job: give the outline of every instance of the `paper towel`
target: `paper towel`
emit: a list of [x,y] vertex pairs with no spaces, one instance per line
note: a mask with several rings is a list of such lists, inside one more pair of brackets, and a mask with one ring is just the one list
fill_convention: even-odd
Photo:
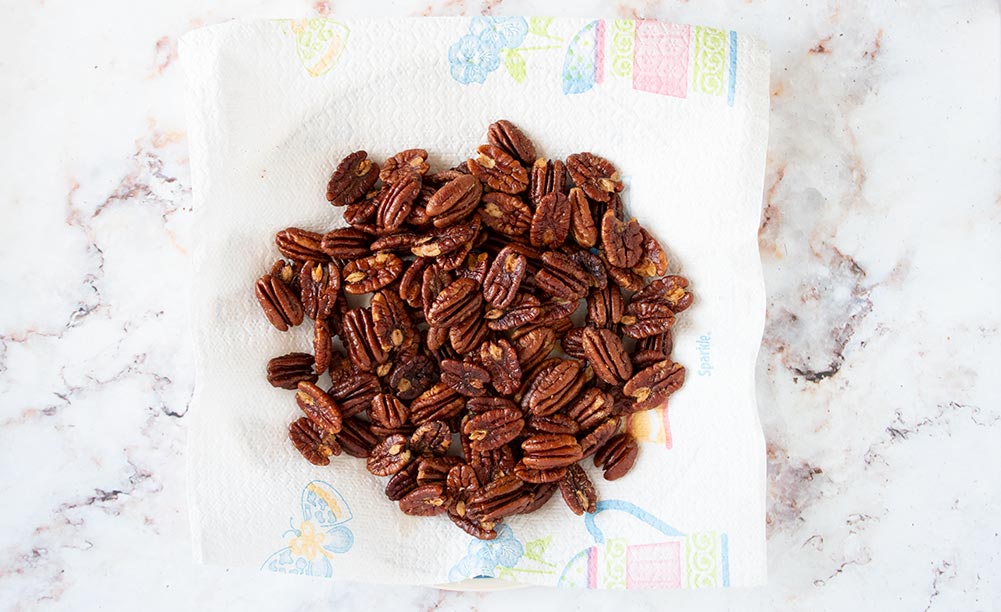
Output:
[[[366,581],[432,584],[485,575],[528,583],[596,588],[686,588],[759,585],[765,581],[765,455],[755,403],[754,368],[765,311],[757,242],[767,125],[768,51],[752,38],[719,29],[636,20],[473,17],[384,20],[324,19],[232,22],[195,31],[182,38],[181,53],[189,85],[189,132],[197,230],[192,266],[198,369],[188,453],[192,528],[196,555],[201,562]],[[310,325],[281,334],[267,323],[254,297],[254,281],[279,257],[272,236],[288,225],[323,231],[342,225],[341,212],[324,202],[325,185],[334,166],[348,152],[365,148],[377,161],[408,147],[426,148],[436,169],[450,167],[472,155],[491,121],[506,117],[524,130],[549,159],[588,149],[610,159],[622,171],[628,208],[669,250],[672,271],[689,277],[696,301],[675,327],[674,358],[688,368],[687,382],[666,408],[634,416],[629,426],[641,441],[639,459],[628,477],[608,483],[587,463],[600,494],[598,513],[577,517],[557,497],[537,513],[507,519],[496,541],[480,542],[457,529],[444,517],[407,517],[382,495],[385,480],[368,474],[364,461],[341,455],[326,468],[309,465],[287,441],[287,425],[299,415],[292,392],[270,387],[263,374],[268,358],[310,347]]]

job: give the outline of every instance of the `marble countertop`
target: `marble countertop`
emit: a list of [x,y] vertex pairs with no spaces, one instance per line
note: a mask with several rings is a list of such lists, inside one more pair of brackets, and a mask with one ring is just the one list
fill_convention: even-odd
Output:
[[[903,3],[843,2],[631,0],[546,3],[548,13],[571,15],[603,14],[702,23],[747,31],[768,40],[772,49],[772,118],[760,242],[768,293],[768,316],[757,372],[759,408],[768,446],[769,587],[744,591],[600,593],[531,589],[485,594],[306,580],[192,564],[186,515],[184,445],[193,380],[186,283],[192,214],[178,37],[191,28],[242,16],[374,15],[376,4],[350,0],[307,2],[132,2],[86,3],[48,0],[6,7],[2,30],[0,133],[4,135],[0,236],[5,262],[0,273],[0,533],[0,609],[282,609],[287,608],[489,610],[596,607],[773,610],[813,609],[988,610],[1001,605],[1001,488],[1001,308],[1001,120],[1001,20],[994,0]],[[392,14],[537,13],[539,4],[522,0],[409,0],[393,3]]]

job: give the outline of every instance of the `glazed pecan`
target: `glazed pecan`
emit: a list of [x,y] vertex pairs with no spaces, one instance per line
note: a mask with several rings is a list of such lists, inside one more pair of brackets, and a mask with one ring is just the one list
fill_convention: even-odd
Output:
[[409,408],[391,394],[381,393],[373,397],[370,412],[370,417],[374,424],[387,428],[400,428],[407,422],[409,415]]
[[567,415],[575,420],[583,431],[591,430],[610,418],[613,414],[613,400],[609,394],[593,387],[584,391],[574,402],[567,411]]
[[448,329],[448,336],[450,344],[457,355],[464,355],[478,348],[487,338],[490,332],[485,320],[477,314],[466,318]]
[[381,376],[387,373],[392,365],[387,363],[389,355],[382,349],[369,309],[356,308],[348,311],[344,319],[344,343],[353,364],[360,370],[364,372],[374,372]]
[[399,355],[390,373],[389,380],[389,385],[400,399],[406,401],[413,400],[426,390],[438,380],[438,369],[436,363],[424,353],[418,353],[411,356]]
[[552,358],[542,365],[531,381],[522,399],[522,408],[534,415],[544,416],[556,412],[573,401],[582,388],[585,380],[581,374],[580,363],[574,360]]
[[577,462],[582,458],[582,451],[575,436],[564,434],[533,434],[527,438],[520,444],[524,454],[522,460],[526,467],[540,470],[565,467]]
[[423,237],[411,248],[411,252],[418,257],[437,257],[448,254],[461,249],[473,241],[480,229],[481,219],[478,214],[473,214],[467,219],[445,228],[438,228]]
[[523,255],[508,247],[504,247],[497,255],[484,278],[483,287],[483,294],[486,300],[493,306],[497,308],[503,308],[510,305],[515,299],[527,269],[527,260]]
[[445,421],[433,420],[424,423],[418,426],[411,436],[410,441],[410,446],[414,453],[427,454],[444,455],[450,446],[452,433]]
[[563,499],[574,514],[594,513],[596,510],[597,494],[591,481],[580,465],[575,464],[568,467],[565,475],[559,482],[559,486]]
[[427,162],[428,154],[424,149],[415,148],[405,150],[398,153],[386,160],[378,174],[379,179],[386,183],[393,183],[398,181],[401,176],[407,176],[411,171],[423,176],[431,169]]
[[291,390],[297,388],[299,382],[304,381],[314,383],[319,379],[313,368],[314,364],[314,356],[307,353],[290,353],[285,355],[271,359],[267,365],[267,379],[272,386]]
[[396,293],[390,290],[382,290],[373,295],[371,302],[371,313],[375,334],[383,350],[387,351],[409,347],[415,344],[417,340],[417,330],[404,305]]
[[430,197],[426,205],[426,213],[433,218],[433,224],[438,228],[446,227],[466,217],[475,210],[479,203],[482,192],[482,185],[476,177],[469,175],[463,175],[443,185]]
[[525,191],[528,186],[528,175],[526,170],[518,161],[498,147],[490,144],[478,146],[477,150],[479,154],[476,158],[468,160],[467,166],[472,175],[496,190],[511,194],[515,194]]
[[537,158],[534,163],[531,170],[529,194],[530,200],[536,207],[544,195],[554,193],[565,193],[566,181],[566,167],[561,160],[549,161],[543,158]]
[[512,474],[493,480],[472,494],[466,508],[466,515],[470,518],[475,520],[496,521],[518,513],[526,507],[531,501],[531,492],[526,486],[524,482]]
[[377,205],[376,224],[383,230],[394,230],[401,226],[410,213],[411,208],[421,189],[421,180],[420,175],[415,169],[399,168],[393,173],[392,182],[387,183],[377,198]]
[[336,229],[324,234],[321,240],[321,250],[330,257],[341,259],[355,259],[367,256],[371,253],[369,246],[372,241],[371,236],[352,227]]
[[302,267],[299,275],[300,297],[305,316],[314,320],[325,319],[329,317],[333,311],[338,297],[341,285],[340,269],[333,263],[323,263],[308,261]]
[[342,430],[342,417],[340,408],[334,399],[313,383],[308,381],[300,381],[297,387],[296,400],[298,405],[310,420],[321,430],[326,433],[336,434]]
[[497,392],[503,395],[513,395],[520,386],[522,373],[517,353],[508,341],[502,338],[482,344],[479,351],[479,358],[480,362],[490,375],[491,384]]
[[321,374],[329,368],[333,357],[332,333],[328,321],[324,319],[314,320],[314,335],[313,340],[314,360],[316,372]]
[[291,327],[302,323],[304,316],[303,310],[299,298],[287,284],[267,273],[256,282],[256,295],[258,302],[269,322],[277,329],[281,331],[286,331]]
[[605,480],[615,480],[621,478],[632,468],[638,453],[638,446],[634,437],[628,433],[622,433],[612,438],[599,448],[594,457],[594,465],[602,469]]
[[330,465],[330,456],[340,455],[342,451],[334,436],[321,430],[308,417],[301,417],[289,425],[289,437],[295,447],[310,463],[320,466]]
[[326,194],[326,200],[335,206],[345,206],[360,199],[372,188],[379,176],[379,170],[378,165],[368,159],[366,151],[357,151],[348,155],[339,163],[327,185]]
[[490,374],[486,369],[470,361],[443,360],[440,365],[441,373],[441,381],[449,386],[461,395],[468,397],[475,397],[485,395],[487,390],[486,388],[490,381]]
[[685,376],[685,368],[669,359],[665,359],[652,365],[637,373],[625,383],[623,389],[624,394],[634,399],[637,409],[643,409],[655,408],[660,405],[675,391],[682,386]]
[[399,507],[404,514],[415,516],[433,516],[447,512],[447,499],[444,493],[444,486],[440,484],[427,484],[418,487],[410,492],[399,501]]
[[596,244],[598,236],[598,230],[588,201],[582,189],[576,187],[570,190],[568,198],[571,211],[571,234],[577,244],[583,247],[592,247]]
[[482,223],[491,229],[502,234],[513,237],[525,235],[531,227],[533,216],[532,209],[518,197],[501,192],[495,191],[483,195],[481,199],[482,204],[481,209]]
[[675,320],[674,313],[666,302],[656,301],[634,301],[626,308],[626,313],[621,319],[623,333],[631,338],[639,339],[662,334],[668,332],[674,324]]
[[370,452],[367,463],[368,470],[373,474],[379,476],[389,476],[396,473],[405,468],[412,458],[412,454],[408,447],[408,441],[404,436],[397,434],[389,436],[374,446]]
[[411,421],[418,425],[434,420],[447,421],[459,414],[465,403],[464,399],[447,384],[439,382],[431,387],[415,399],[411,404]]
[[620,385],[632,376],[632,364],[619,336],[608,329],[587,328],[583,334],[582,342],[584,352],[597,377],[609,384]]
[[372,450],[379,440],[371,431],[367,423],[355,417],[343,419],[341,432],[335,438],[346,454],[358,458],[368,458]]
[[372,292],[387,286],[392,282],[402,273],[403,263],[400,258],[391,253],[381,252],[371,256],[349,262],[343,269],[344,291],[350,294],[362,294]]
[[454,325],[479,312],[481,308],[483,300],[478,284],[470,278],[461,278],[452,282],[437,294],[425,313],[429,324],[439,327],[446,327]]
[[545,195],[539,201],[531,222],[530,231],[530,238],[532,246],[541,247],[556,248],[563,244],[569,232],[571,219],[571,207],[569,199],[563,193],[554,192]]
[[662,301],[668,304],[672,311],[676,313],[682,312],[692,304],[692,294],[687,291],[689,283],[686,278],[679,276],[668,276],[652,282],[632,297],[634,302]]
[[474,450],[492,450],[506,444],[516,438],[523,429],[525,422],[521,411],[515,408],[500,408],[475,414],[463,424],[462,433],[469,437]]
[[[582,298],[587,295],[589,284],[589,275],[568,256],[555,251],[548,251],[542,254],[543,267],[536,276],[535,280],[538,289],[555,298],[569,302],[573,302]],[[573,309],[577,308],[574,303]]]
[[526,164],[532,163],[536,157],[536,150],[534,144],[520,129],[507,120],[499,120],[489,126],[487,134],[488,142],[504,151],[512,157],[517,159]]
[[621,426],[621,419],[618,417],[613,417],[606,420],[597,426],[580,440],[580,444],[583,457],[587,457],[594,453],[610,439],[615,436]]
[[618,172],[608,160],[588,152],[570,155],[566,161],[567,169],[575,184],[583,190],[590,199],[602,202],[609,202],[610,193],[622,191],[623,185],[619,178]]
[[352,364],[349,368],[336,370],[331,366],[332,385],[328,390],[328,394],[336,400],[345,416],[352,416],[369,409],[373,398],[381,391],[379,382],[375,375],[367,372],[357,370]]
[[314,261],[319,262],[329,261],[329,256],[321,248],[323,235],[298,228],[291,227],[278,232],[275,238],[276,245],[281,253],[286,257],[298,262]]

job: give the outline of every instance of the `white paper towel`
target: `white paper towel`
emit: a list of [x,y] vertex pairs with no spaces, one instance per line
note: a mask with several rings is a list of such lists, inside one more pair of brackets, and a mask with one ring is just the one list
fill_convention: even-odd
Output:
[[[757,243],[768,113],[768,58],[763,44],[734,32],[651,21],[476,17],[391,20],[328,20],[232,22],[195,31],[182,39],[181,52],[189,84],[189,133],[197,228],[193,296],[198,346],[197,379],[189,446],[190,511],[196,554],[202,562],[368,581],[434,584],[488,575],[529,583],[597,588],[686,588],[758,585],[765,581],[765,456],[754,391],[754,369],[765,310]],[[481,543],[455,528],[445,517],[406,517],[382,495],[385,480],[368,474],[363,461],[342,455],[325,468],[308,465],[287,440],[287,424],[299,415],[292,393],[269,386],[263,368],[269,357],[310,348],[310,325],[280,334],[267,323],[254,298],[253,283],[279,256],[272,239],[277,230],[294,225],[321,232],[343,224],[340,211],[325,204],[325,186],[333,167],[348,152],[365,148],[377,161],[407,147],[426,148],[434,168],[450,167],[471,155],[493,120],[510,119],[534,140],[541,155],[553,158],[588,149],[610,159],[624,174],[626,206],[669,249],[672,270],[690,278],[696,301],[675,327],[674,358],[688,368],[687,382],[667,408],[635,416],[629,426],[642,442],[638,462],[628,477],[609,483],[590,467],[601,498],[596,515],[574,516],[557,497],[539,512],[509,519],[496,541]]]

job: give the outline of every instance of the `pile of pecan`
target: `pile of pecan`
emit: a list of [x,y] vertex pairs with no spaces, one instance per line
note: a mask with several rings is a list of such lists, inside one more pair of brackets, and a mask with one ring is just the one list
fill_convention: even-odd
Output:
[[[321,234],[292,227],[277,233],[276,244],[283,257],[256,284],[256,297],[272,325],[283,332],[309,318],[313,321],[313,352],[277,356],[266,365],[270,384],[293,390],[304,415],[289,426],[289,438],[306,460],[322,466],[341,453],[366,459],[369,472],[388,479],[386,494],[406,515],[446,515],[459,527],[477,538],[492,539],[499,520],[538,509],[558,490],[575,514],[595,511],[596,488],[578,462],[590,457],[608,481],[628,473],[639,452],[636,440],[622,428],[627,415],[660,406],[684,382],[685,368],[670,359],[674,317],[693,302],[685,277],[667,275],[667,257],[655,238],[622,210],[620,175],[609,161],[591,153],[573,154],[564,161],[537,158],[534,144],[509,121],[493,123],[476,156],[454,169],[431,173],[426,150],[411,149],[395,154],[380,167],[361,150],[341,160],[327,186],[326,199],[341,210],[348,226]],[[325,389],[316,383],[328,371],[331,385]]]

